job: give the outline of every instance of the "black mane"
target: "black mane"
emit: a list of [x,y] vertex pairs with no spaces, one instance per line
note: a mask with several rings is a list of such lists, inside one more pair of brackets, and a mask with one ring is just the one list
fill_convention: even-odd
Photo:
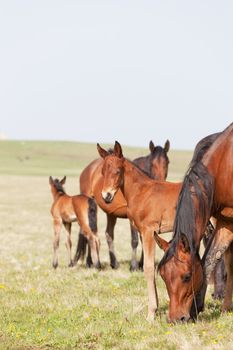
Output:
[[197,247],[194,240],[195,234],[195,211],[192,194],[195,194],[198,200],[199,208],[203,218],[203,223],[209,219],[213,203],[214,185],[214,180],[213,178],[201,161],[204,155],[221,133],[217,133],[208,136],[201,140],[195,147],[194,154],[189,167],[184,178],[183,185],[178,199],[173,232],[174,232],[170,247],[165,253],[157,268],[159,269],[175,254],[178,243],[184,234],[189,243],[191,255],[193,257],[195,256],[199,247]]
[[150,174],[152,173],[147,172],[145,169],[141,168],[138,164],[134,162],[134,160],[132,161],[128,159],[126,160],[130,162],[128,163],[130,163],[135,166],[138,170],[149,178],[153,180],[154,180],[154,177]]
[[57,179],[54,179],[53,183],[57,191],[61,194],[66,194],[66,193],[64,189],[59,180],[60,179],[55,178]]

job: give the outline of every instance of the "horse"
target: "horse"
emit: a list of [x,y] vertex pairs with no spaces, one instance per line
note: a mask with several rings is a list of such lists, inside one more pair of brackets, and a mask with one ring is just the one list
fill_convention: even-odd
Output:
[[68,255],[68,266],[70,267],[74,266],[71,254],[72,243],[71,238],[71,228],[73,222],[77,221],[89,244],[92,259],[96,268],[100,269],[99,252],[100,245],[96,225],[96,220],[97,210],[95,200],[84,195],[80,195],[70,196],[66,194],[64,187],[66,180],[66,175],[61,180],[53,179],[50,175],[49,182],[53,199],[53,203],[50,210],[53,218],[54,235],[53,250],[54,248],[53,260],[52,264],[55,270],[58,266],[58,256],[57,252],[59,245],[61,228],[63,223],[67,234],[66,244]]
[[[227,311],[231,309],[232,303],[233,277],[233,189],[231,185],[233,174],[233,122],[227,128],[220,133],[214,134],[211,142],[205,140],[199,143],[200,152],[194,157],[186,174],[178,200],[175,220],[173,237],[170,243],[162,241],[160,237],[156,237],[165,253],[159,264],[158,269],[166,285],[169,297],[169,320],[173,322],[180,321],[187,321],[191,318],[197,318],[198,313],[204,309],[204,298],[208,280],[213,269],[220,257],[224,254],[227,277],[224,300],[221,311]],[[216,218],[216,231],[211,244],[205,253],[201,262],[199,253],[200,243],[210,216]]]
[[135,164],[124,157],[122,151],[121,145],[116,141],[112,154],[97,144],[99,155],[104,159],[102,168],[103,178],[101,194],[103,200],[107,203],[113,202],[114,198],[118,196],[120,189],[124,197],[127,204],[127,215],[132,225],[141,233],[144,256],[144,272],[147,283],[149,304],[147,319],[150,320],[154,319],[155,312],[158,306],[158,298],[155,280],[155,268],[154,264],[155,246],[154,231],[158,234],[172,231],[175,216],[176,204],[182,184],[155,180],[150,177],[146,174]]
[[[119,266],[115,253],[114,244],[114,228],[118,217],[119,218],[127,218],[127,203],[120,189],[110,204],[105,202],[102,197],[101,192],[103,184],[103,177],[102,170],[104,161],[101,157],[91,162],[82,172],[80,176],[80,192],[90,197],[94,197],[99,207],[106,213],[107,219],[107,224],[105,234],[109,250],[110,266],[114,269]],[[169,163],[168,152],[170,148],[170,143],[168,139],[163,146],[155,146],[151,140],[149,146],[150,153],[146,156],[137,158],[133,161],[137,165],[153,178],[159,180],[165,180],[167,176]],[[138,233],[131,225],[131,236],[132,256],[130,266],[130,270],[133,271],[138,268],[138,261],[137,263],[136,255],[138,243]],[[86,241],[82,234],[79,235],[78,245],[74,259],[74,263],[81,253],[80,249],[85,246]],[[91,260],[89,256],[87,259],[87,265],[91,266]],[[142,269],[143,261],[143,254],[142,256],[139,265]]]

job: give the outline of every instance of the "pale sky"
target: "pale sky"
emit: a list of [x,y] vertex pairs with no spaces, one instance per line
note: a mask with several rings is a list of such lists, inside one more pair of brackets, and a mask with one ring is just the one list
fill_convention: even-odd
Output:
[[233,119],[233,1],[197,0],[193,1],[157,0],[105,0],[72,0],[27,0],[0,0],[0,133],[10,139],[36,139],[69,140],[106,143],[113,143],[116,139],[123,144],[148,147],[149,140],[162,144],[169,138],[173,149],[192,149],[201,138],[211,133],[223,130]]

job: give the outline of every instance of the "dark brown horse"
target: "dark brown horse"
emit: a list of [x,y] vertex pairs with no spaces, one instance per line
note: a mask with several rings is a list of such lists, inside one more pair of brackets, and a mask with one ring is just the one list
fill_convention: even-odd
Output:
[[65,176],[62,180],[54,179],[50,176],[49,181],[53,198],[53,203],[51,209],[51,213],[53,218],[54,236],[53,249],[54,247],[53,263],[53,267],[57,269],[58,263],[58,258],[57,251],[59,246],[61,227],[64,225],[67,235],[66,245],[68,254],[69,267],[73,266],[73,262],[71,256],[72,241],[71,240],[71,227],[73,222],[78,221],[78,223],[89,244],[92,259],[96,268],[100,268],[99,253],[99,240],[96,225],[96,218],[97,208],[94,200],[84,195],[68,196],[63,187],[67,178]]
[[[117,218],[127,218],[127,205],[124,197],[121,191],[119,190],[111,203],[105,202],[102,197],[101,192],[103,184],[103,179],[102,168],[104,163],[102,158],[95,160],[84,169],[80,176],[80,192],[90,197],[94,197],[99,207],[106,213],[107,217],[106,237],[109,249],[110,263],[112,268],[118,268],[118,262],[116,258],[114,247],[114,229]],[[158,180],[165,180],[167,176],[169,160],[167,154],[170,147],[170,142],[166,140],[164,147],[154,145],[154,144],[151,140],[149,144],[150,153],[148,156],[137,158],[133,162],[146,172],[149,176]],[[131,270],[137,269],[138,265],[136,257],[136,253],[138,244],[138,234],[136,230],[131,227],[131,243],[132,249]],[[75,262],[81,253],[80,249],[85,246],[85,240],[83,235],[79,235],[79,242],[74,260]],[[87,260],[87,265],[91,265],[91,260],[89,256]],[[141,266],[142,264],[142,257],[141,259]]]
[[[190,314],[194,317],[203,307],[206,284],[205,278],[208,279],[219,258],[224,254],[227,275],[226,290],[222,310],[226,311],[230,309],[232,304],[233,276],[233,192],[232,184],[233,172],[233,122],[224,131],[213,136],[212,142],[201,142],[199,155],[194,158],[184,180],[177,207],[173,239],[169,245],[157,237],[166,252],[159,266],[160,273],[165,282],[170,299],[169,308],[169,320],[174,321],[184,321],[190,319]],[[199,254],[200,243],[210,216],[215,217],[217,221],[216,226],[216,233],[211,247],[204,256],[205,269],[203,269]]]
[[182,184],[159,181],[152,179],[147,175],[132,162],[124,158],[120,144],[116,142],[112,154],[97,145],[100,156],[104,159],[102,170],[103,174],[103,178],[101,195],[108,206],[119,193],[123,194],[127,204],[127,215],[132,225],[141,233],[144,256],[144,273],[147,281],[149,302],[148,309],[148,320],[153,319],[158,305],[158,301],[155,280],[155,269],[154,265],[155,245],[154,232],[158,233],[169,232],[172,230],[175,214],[177,200]]

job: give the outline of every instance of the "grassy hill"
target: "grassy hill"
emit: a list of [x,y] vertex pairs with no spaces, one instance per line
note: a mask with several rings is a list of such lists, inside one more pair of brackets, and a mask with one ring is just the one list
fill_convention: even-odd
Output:
[[[59,176],[65,175],[70,176],[78,176],[82,169],[94,159],[99,157],[96,148],[96,144],[75,142],[55,141],[0,141],[0,174],[23,175],[44,175],[48,176],[52,174]],[[180,180],[184,173],[192,156],[192,151],[178,151],[170,150],[169,153],[170,162],[169,169],[169,178],[175,180]],[[149,154],[149,149],[145,148],[131,147],[123,146],[124,155],[130,159]],[[112,146],[104,144],[103,147],[108,148]]]

